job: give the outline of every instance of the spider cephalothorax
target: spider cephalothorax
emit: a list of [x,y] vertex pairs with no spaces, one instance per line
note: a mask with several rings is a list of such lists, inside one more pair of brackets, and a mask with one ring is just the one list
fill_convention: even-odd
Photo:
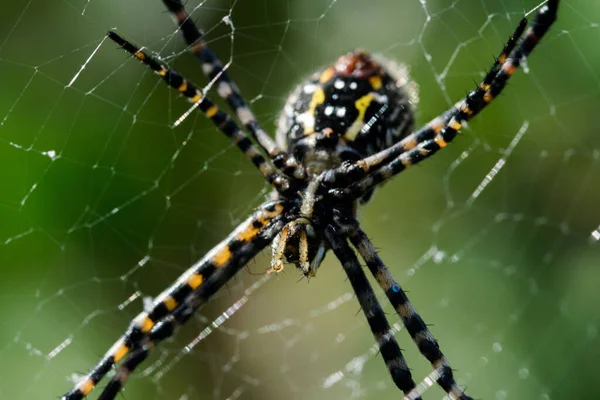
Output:
[[453,399],[472,400],[455,381],[452,369],[433,335],[377,253],[374,246],[356,219],[357,203],[368,199],[373,190],[407,168],[432,156],[455,138],[464,124],[473,118],[498,96],[521,63],[527,58],[556,19],[559,0],[547,0],[541,5],[535,19],[526,32],[528,21],[523,19],[477,87],[462,100],[416,131],[412,131],[413,115],[410,105],[417,99],[404,69],[379,57],[374,57],[362,51],[348,53],[298,87],[289,98],[280,119],[275,142],[260,125],[216,56],[208,47],[180,0],[162,0],[181,30],[186,41],[202,65],[202,70],[217,88],[217,93],[228,103],[243,127],[207,97],[204,92],[160,60],[112,31],[107,36],[151,69],[170,86],[194,103],[193,109],[201,112],[240,149],[274,190],[271,201],[264,203],[226,238],[186,271],[135,318],[123,336],[112,346],[99,363],[64,396],[62,400],[82,400],[118,362],[117,371],[101,394],[102,399],[114,399],[132,373],[159,343],[169,337],[258,253],[271,244],[273,251],[272,271],[280,271],[285,261],[295,263],[307,277],[314,275],[328,248],[339,259],[363,311],[391,377],[397,387],[411,400],[421,400],[421,388],[417,387],[387,319],[357,257],[358,253],[394,308],[420,352],[432,365],[436,382]]

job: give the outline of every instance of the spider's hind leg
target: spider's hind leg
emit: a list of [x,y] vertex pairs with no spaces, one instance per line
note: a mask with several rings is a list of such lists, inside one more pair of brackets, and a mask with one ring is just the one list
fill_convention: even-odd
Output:
[[71,391],[61,397],[61,400],[81,400],[89,394],[107,374],[120,362],[112,379],[104,389],[99,399],[112,400],[118,395],[129,377],[148,356],[155,346],[172,335],[178,327],[184,324],[213,294],[227,283],[236,273],[273,240],[282,227],[286,204],[282,202],[269,202],[260,206],[258,210],[242,223],[225,239],[187,270],[170,286],[155,298],[151,307],[133,320],[127,330],[88,374],[79,381]]
[[[390,327],[383,310],[354,252],[348,243],[343,229],[330,225],[326,228],[325,236],[333,251],[340,262],[356,295],[374,337],[390,374],[396,386],[406,394],[411,393],[416,386],[402,352]],[[420,395],[412,399],[421,400]]]

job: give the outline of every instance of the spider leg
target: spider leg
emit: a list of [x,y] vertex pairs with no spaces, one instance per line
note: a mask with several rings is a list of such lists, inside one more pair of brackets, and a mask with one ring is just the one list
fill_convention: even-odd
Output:
[[351,242],[365,262],[367,266],[399,316],[414,342],[422,354],[440,374],[437,382],[448,394],[452,399],[472,400],[454,380],[452,368],[440,349],[437,341],[415,309],[401,287],[396,281],[377,253],[375,248],[365,233],[360,227],[358,221],[351,217],[342,216],[337,212],[333,219],[349,236]]
[[259,147],[267,153],[278,169],[284,166],[287,155],[266,132],[259,123],[253,113],[244,100],[237,86],[230,78],[216,54],[208,47],[203,39],[203,34],[196,26],[185,9],[181,0],[162,0],[180,29],[184,39],[190,47],[191,51],[198,59],[202,65],[202,69],[208,79],[216,82],[218,95],[226,101],[242,123],[259,145]]
[[[550,0],[540,11],[520,42],[514,45],[526,26],[526,18],[522,20],[494,64],[476,90],[469,93],[466,98],[421,129],[389,148],[357,162],[353,165],[347,164],[329,173],[326,180],[332,187],[338,176],[342,176],[341,180],[351,184],[349,188],[333,191],[338,196],[349,195],[359,197],[365,191],[397,174],[409,166],[429,157],[452,141],[463,124],[477,115],[500,94],[509,79],[520,65],[529,55],[556,19],[558,0]],[[336,187],[344,187],[343,183]]]
[[346,237],[340,228],[330,225],[326,228],[325,235],[334,253],[341,263],[347,275],[377,343],[389,372],[396,386],[406,394],[415,388],[415,384],[413,380],[409,369],[383,311],[367,278],[354,252],[349,245]]
[[289,186],[289,180],[273,168],[265,159],[258,148],[227,113],[221,110],[195,86],[176,71],[163,65],[159,60],[120,36],[116,32],[110,31],[108,37],[155,72],[171,87],[179,91],[200,109],[214,124],[219,130],[232,140],[261,173],[265,179],[279,191],[286,191]]
[[[425,126],[409,135],[397,143],[388,148],[354,163],[350,162],[328,172],[325,180],[328,184],[345,185],[355,182],[367,176],[367,174],[385,165],[401,154],[413,148],[424,141],[431,139],[447,125],[452,118],[456,116],[464,105],[466,100],[462,99],[449,109],[426,124]],[[501,52],[495,59],[494,63],[476,90],[477,96],[483,98],[487,86],[491,83],[510,53],[515,47],[519,38],[521,37],[527,25],[527,19],[523,18],[513,33],[508,40]]]
[[116,363],[124,359],[127,354],[131,353],[107,387],[101,398],[115,398],[109,396],[117,387],[115,394],[119,392],[127,377],[148,354],[151,348],[157,343],[172,335],[176,324],[183,324],[207,300],[253,257],[271,242],[282,226],[281,219],[285,210],[283,202],[271,202],[264,204],[225,239],[179,277],[177,281],[159,295],[154,301],[150,309],[139,314],[132,322],[126,332],[111,348],[94,368],[68,393],[63,396],[60,400],[80,400],[87,396]]
[[[142,345],[133,351],[118,368],[114,376],[101,393],[98,400],[114,400],[124,386],[128,378],[135,370],[149,355],[152,349],[164,340],[174,335],[179,327],[185,324],[198,310],[203,305],[243,267],[252,258],[257,254],[256,243],[248,243],[237,251],[247,254],[245,258],[235,263],[228,264],[211,276],[203,286],[196,291],[191,293],[185,301],[171,314],[167,316],[154,326]],[[268,229],[264,230],[262,234],[267,243],[261,243],[261,249],[265,247],[283,227],[283,221],[279,220],[271,225]]]

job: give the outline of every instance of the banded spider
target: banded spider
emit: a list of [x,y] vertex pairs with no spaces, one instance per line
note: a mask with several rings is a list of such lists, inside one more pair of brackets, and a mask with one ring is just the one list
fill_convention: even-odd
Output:
[[147,358],[154,347],[170,336],[256,255],[271,243],[272,250],[271,272],[282,271],[285,262],[294,263],[307,278],[315,275],[329,249],[339,259],[360,304],[394,383],[410,399],[421,399],[406,362],[356,254],[360,255],[393,306],[420,352],[436,369],[438,385],[453,399],[472,399],[455,381],[452,368],[428,328],[378,255],[356,218],[357,207],[368,200],[376,187],[405,169],[430,157],[453,140],[463,125],[479,113],[499,95],[512,75],[533,50],[556,19],[559,0],[550,0],[539,9],[531,25],[523,18],[480,84],[463,99],[418,130],[414,130],[408,77],[384,59],[359,50],[348,53],[298,87],[289,98],[281,115],[275,142],[261,127],[217,57],[206,45],[180,0],[163,0],[191,50],[197,57],[207,78],[215,82],[219,96],[225,99],[244,128],[218,107],[196,86],[152,55],[111,31],[107,36],[160,76],[168,85],[177,90],[212,121],[217,129],[233,141],[274,189],[271,198],[155,299],[150,309],[139,314],[122,336],[91,371],[61,399],[76,400],[87,396],[114,366],[116,371],[99,398],[113,400],[121,390],[130,374]]

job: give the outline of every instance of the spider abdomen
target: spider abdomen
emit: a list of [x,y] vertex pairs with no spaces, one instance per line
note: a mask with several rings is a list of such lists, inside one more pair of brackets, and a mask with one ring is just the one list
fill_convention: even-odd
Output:
[[357,50],[341,57],[333,64],[298,86],[289,98],[279,121],[277,136],[277,142],[290,153],[313,174],[318,174],[324,170],[340,165],[343,161],[359,159],[385,149],[402,139],[412,130],[414,118],[411,103],[416,101],[415,89],[408,79],[406,69],[380,57],[375,57],[363,51]]

